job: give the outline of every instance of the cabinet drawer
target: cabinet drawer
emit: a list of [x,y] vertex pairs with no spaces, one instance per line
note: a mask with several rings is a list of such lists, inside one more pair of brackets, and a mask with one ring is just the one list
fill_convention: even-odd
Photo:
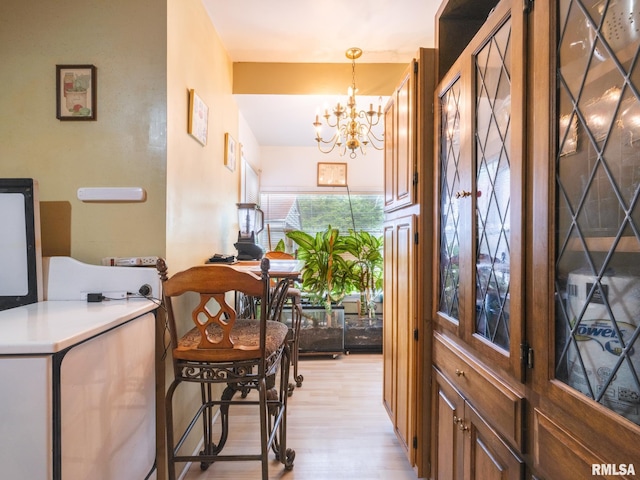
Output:
[[438,333],[434,333],[434,339],[433,362],[451,382],[482,415],[498,433],[523,452],[523,418],[524,398],[486,369],[479,364],[449,339]]

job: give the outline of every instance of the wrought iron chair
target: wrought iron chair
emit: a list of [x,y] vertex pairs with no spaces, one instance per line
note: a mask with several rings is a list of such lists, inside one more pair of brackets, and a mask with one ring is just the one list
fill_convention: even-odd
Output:
[[[260,275],[228,265],[201,265],[179,272],[168,278],[166,261],[159,259],[157,265],[163,288],[163,295],[172,350],[174,378],[166,393],[166,421],[169,480],[176,480],[175,462],[200,462],[201,469],[206,470],[213,462],[258,460],[262,462],[262,480],[268,480],[268,455],[271,448],[286,470],[292,469],[296,451],[286,448],[286,424],[290,355],[290,334],[286,325],[270,319],[279,319],[289,282],[280,282],[276,288],[270,287],[269,259],[262,259]],[[249,454],[222,454],[229,432],[229,406],[238,404],[259,406],[261,453]],[[178,386],[183,383],[199,383],[203,400],[178,440],[174,443],[173,396]],[[176,307],[173,300],[189,292],[199,293],[199,302],[190,314],[195,327],[179,338],[176,328]],[[258,298],[259,318],[242,318],[228,302],[232,294]],[[193,429],[202,419],[203,448],[199,455],[180,454],[180,448],[191,433],[196,434],[200,429]],[[220,412],[221,431],[215,439],[213,425],[217,407]],[[240,392],[244,398],[251,390],[257,390],[258,400],[233,399]]]
[[[299,360],[299,341],[302,316],[301,293],[300,289],[294,287],[293,282],[291,280],[287,294],[287,299],[291,301],[291,329],[292,333],[291,356],[291,361],[293,368],[293,376],[297,387],[301,387],[304,379],[303,375],[299,374],[298,370]],[[285,252],[275,251],[269,251],[264,254],[265,258],[280,260],[295,260],[294,256]],[[290,387],[290,395],[294,388]]]

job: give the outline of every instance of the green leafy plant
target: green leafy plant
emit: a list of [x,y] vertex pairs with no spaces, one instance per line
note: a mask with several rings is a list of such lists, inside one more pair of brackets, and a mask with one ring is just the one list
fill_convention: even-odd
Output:
[[314,237],[305,232],[297,230],[286,233],[298,246],[298,253],[297,258],[305,262],[301,277],[303,291],[307,292],[312,303],[323,306],[327,314],[331,314],[331,305],[342,301],[346,293],[351,280],[350,265],[341,255],[347,251],[344,238],[339,235],[339,230],[330,226],[323,232],[318,232]]
[[365,231],[356,231],[350,228],[348,236],[344,237],[345,250],[355,258],[349,262],[349,274],[352,285],[360,294],[360,316],[367,316],[372,317],[375,311],[375,297],[383,288],[383,272],[384,262],[382,249],[383,245],[383,237],[376,237]]
[[279,252],[286,252],[286,248],[285,243],[283,239],[280,239],[274,249],[274,251]]

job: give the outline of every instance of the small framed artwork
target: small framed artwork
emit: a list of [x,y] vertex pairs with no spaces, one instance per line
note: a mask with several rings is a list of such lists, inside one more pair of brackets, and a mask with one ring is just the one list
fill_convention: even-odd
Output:
[[227,168],[232,171],[235,171],[236,166],[237,152],[237,143],[229,133],[225,133],[225,144],[224,163]]
[[189,89],[189,109],[188,132],[192,136],[203,145],[206,145],[208,132],[208,107],[204,102],[197,94],[194,89]]
[[317,167],[317,186],[347,186],[347,163],[328,163],[318,162]]
[[96,120],[97,103],[96,99],[97,85],[97,68],[93,65],[56,65],[56,117],[60,120],[82,121],[91,120]]

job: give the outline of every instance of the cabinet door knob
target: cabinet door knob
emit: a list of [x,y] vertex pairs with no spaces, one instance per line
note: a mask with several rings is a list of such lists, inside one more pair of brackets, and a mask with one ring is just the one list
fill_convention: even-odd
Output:
[[456,192],[455,194],[455,198],[458,199],[468,197],[472,195],[472,192],[461,190],[463,191]]
[[460,421],[458,424],[458,426],[461,431],[465,431],[469,430],[469,427],[465,425],[463,421]]
[[465,375],[464,371],[459,369],[457,369],[456,368],[455,373],[458,377],[461,377]]

